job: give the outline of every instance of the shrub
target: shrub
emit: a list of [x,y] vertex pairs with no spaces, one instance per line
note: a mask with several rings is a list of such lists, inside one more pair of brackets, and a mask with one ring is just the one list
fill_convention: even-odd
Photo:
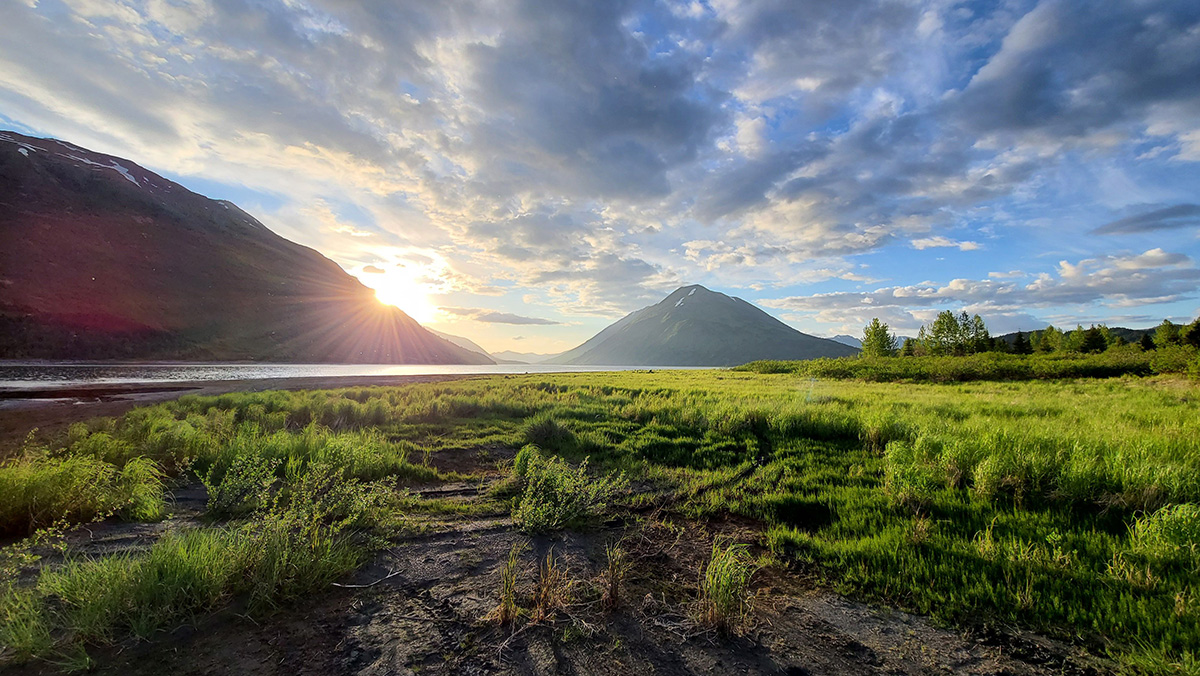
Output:
[[240,455],[235,457],[227,470],[223,472],[219,471],[219,465],[214,465],[207,474],[201,478],[208,492],[207,508],[210,515],[218,518],[242,516],[268,504],[271,488],[275,481],[275,473],[280,461],[255,455]]
[[609,504],[615,494],[625,486],[624,475],[595,478],[587,473],[587,458],[575,469],[559,457],[544,458],[539,454],[531,453],[525,463],[524,487],[513,513],[514,522],[523,530],[530,533],[544,533],[583,523],[599,515]]

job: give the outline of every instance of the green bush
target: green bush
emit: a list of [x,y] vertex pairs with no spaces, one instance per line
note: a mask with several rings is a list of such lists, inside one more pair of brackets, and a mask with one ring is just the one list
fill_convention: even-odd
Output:
[[220,465],[214,465],[202,479],[208,493],[207,509],[210,516],[220,518],[241,516],[267,505],[270,497],[270,491],[276,480],[275,473],[280,461],[256,455],[237,455],[227,469],[220,472]]
[[543,533],[582,524],[596,517],[608,507],[616,493],[624,488],[626,483],[623,476],[591,477],[587,471],[587,458],[575,469],[559,457],[545,458],[535,451],[528,454],[524,462],[523,490],[513,511],[514,522],[524,531],[530,533]]

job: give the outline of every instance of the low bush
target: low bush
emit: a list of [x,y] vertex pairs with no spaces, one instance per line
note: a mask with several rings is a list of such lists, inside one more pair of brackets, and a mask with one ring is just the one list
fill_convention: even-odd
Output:
[[590,477],[587,470],[587,458],[575,469],[556,455],[548,458],[531,451],[523,461],[523,488],[513,512],[514,522],[524,531],[530,533],[543,533],[583,524],[596,517],[608,507],[614,496],[627,485],[623,476]]

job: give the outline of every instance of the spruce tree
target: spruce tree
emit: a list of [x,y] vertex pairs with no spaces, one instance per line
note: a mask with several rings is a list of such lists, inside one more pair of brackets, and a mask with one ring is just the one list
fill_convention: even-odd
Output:
[[878,318],[874,318],[864,329],[861,352],[862,357],[889,357],[896,355],[897,345],[897,339],[890,333],[888,325],[880,322]]

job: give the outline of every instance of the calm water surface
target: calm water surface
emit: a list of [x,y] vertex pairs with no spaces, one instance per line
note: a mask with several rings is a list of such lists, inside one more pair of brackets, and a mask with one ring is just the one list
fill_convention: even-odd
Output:
[[137,384],[186,381],[233,380],[303,377],[469,374],[506,374],[617,371],[654,368],[650,367],[541,365],[535,364],[462,365],[379,365],[345,364],[213,363],[158,363],[34,362],[0,361],[0,388],[26,388],[91,384]]

